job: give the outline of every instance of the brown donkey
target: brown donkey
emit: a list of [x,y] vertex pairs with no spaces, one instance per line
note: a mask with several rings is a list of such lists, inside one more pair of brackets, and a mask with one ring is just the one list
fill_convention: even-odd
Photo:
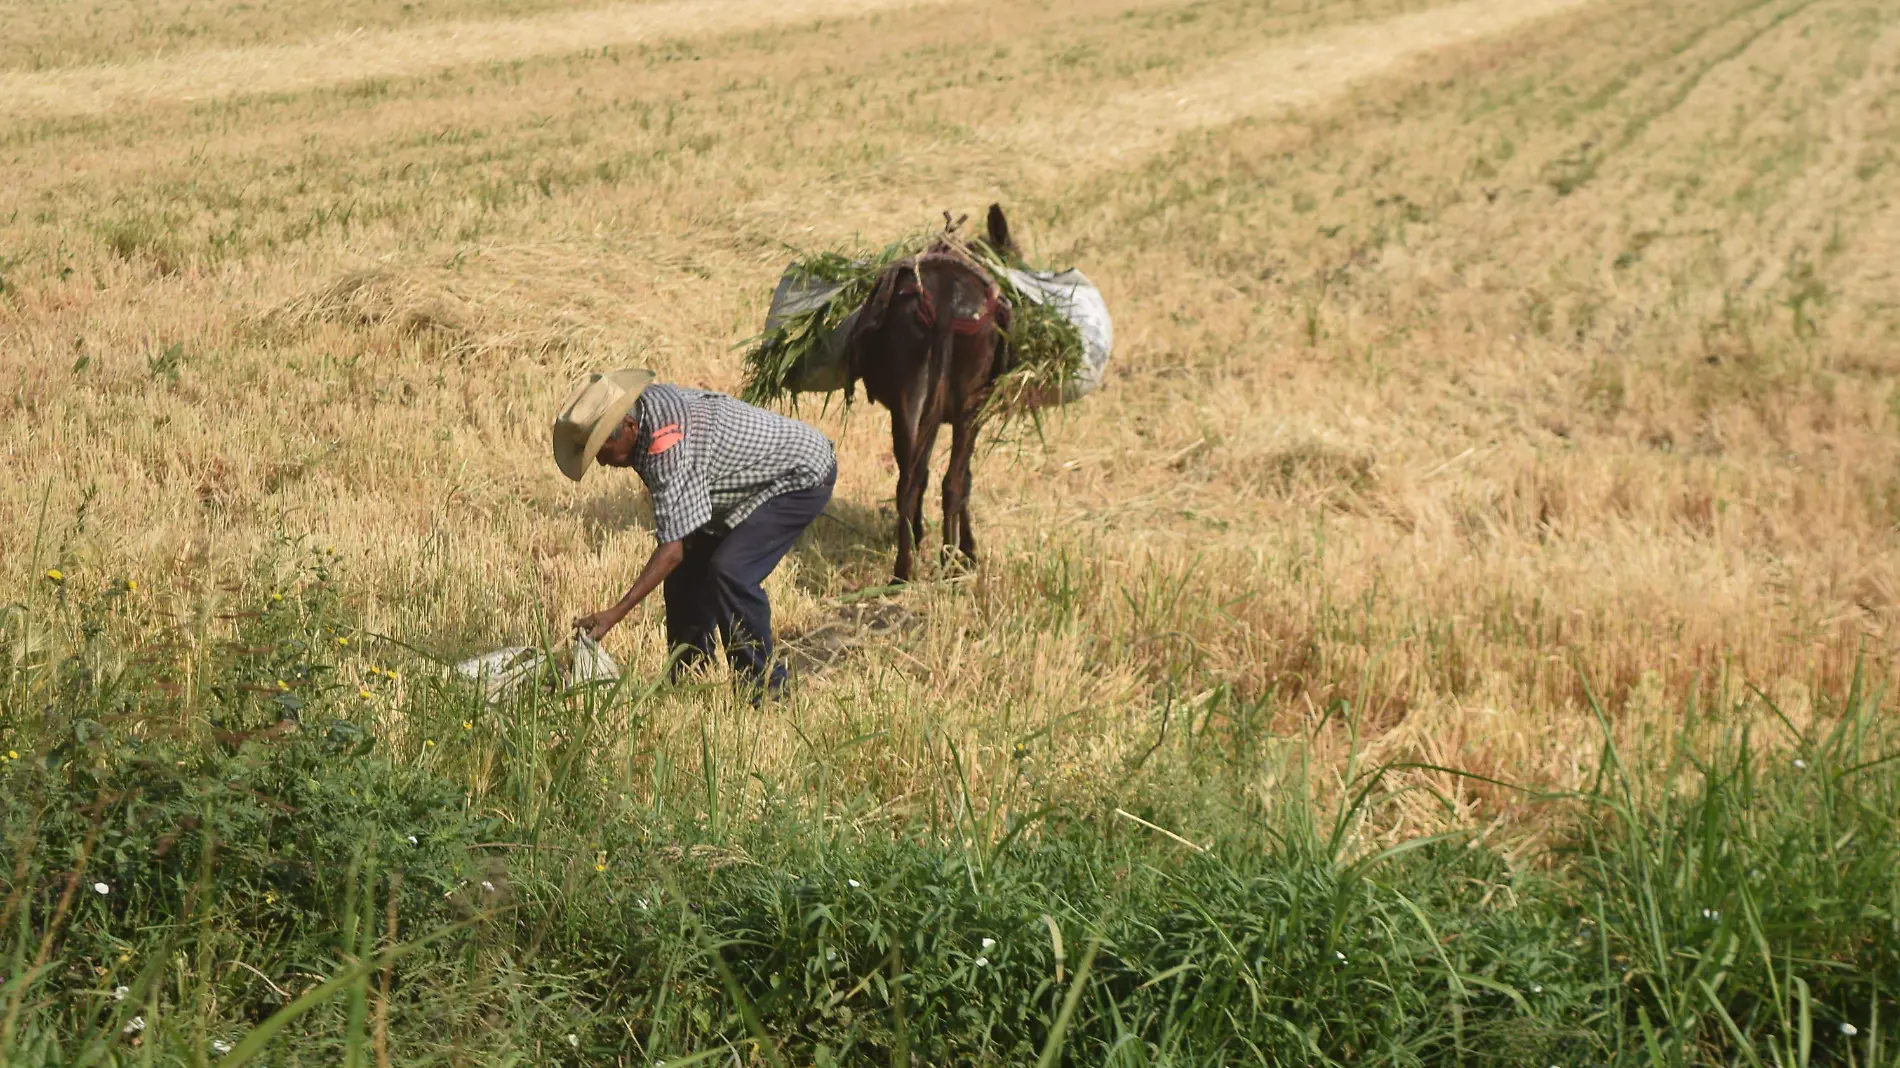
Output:
[[[930,460],[939,426],[952,426],[951,452],[942,484],[944,560],[948,564],[955,553],[974,566],[976,550],[969,514],[970,470],[985,403],[1007,364],[1010,309],[990,275],[955,240],[956,223],[945,212],[946,234],[918,256],[889,265],[880,276],[846,339],[847,400],[860,378],[870,399],[891,411],[893,452],[898,466],[896,583],[908,582],[913,574],[913,549],[923,538],[923,497],[928,484]],[[987,242],[1002,255],[1017,256],[1000,205],[989,208]]]

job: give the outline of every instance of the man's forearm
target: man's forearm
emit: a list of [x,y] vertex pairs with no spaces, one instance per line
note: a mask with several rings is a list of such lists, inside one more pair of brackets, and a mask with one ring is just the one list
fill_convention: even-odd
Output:
[[622,619],[647,598],[677,567],[683,558],[683,543],[679,541],[658,544],[634,583],[612,609],[614,623]]

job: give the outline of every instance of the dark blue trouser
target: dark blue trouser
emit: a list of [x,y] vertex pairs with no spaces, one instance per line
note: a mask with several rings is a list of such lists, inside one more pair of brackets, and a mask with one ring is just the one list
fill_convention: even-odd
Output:
[[775,690],[785,682],[785,668],[773,662],[770,604],[761,584],[830,501],[836,472],[811,489],[788,492],[765,501],[734,529],[722,534],[699,532],[684,539],[684,558],[664,582],[664,598],[668,642],[672,649],[686,648],[675,666],[674,675],[703,661],[712,653],[715,632],[724,643],[730,664],[743,682]]

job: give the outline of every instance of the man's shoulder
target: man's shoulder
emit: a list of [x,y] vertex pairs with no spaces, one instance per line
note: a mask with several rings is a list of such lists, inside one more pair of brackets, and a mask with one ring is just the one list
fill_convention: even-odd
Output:
[[637,418],[651,412],[662,412],[671,413],[686,405],[690,399],[689,392],[671,384],[657,382],[648,386],[635,401],[634,410]]
[[[806,424],[785,414],[755,405],[728,394],[713,390],[662,383],[656,383],[648,387],[638,403],[643,406],[642,413],[648,410],[670,416],[690,408],[697,410],[714,421],[753,420],[791,425],[810,430]],[[644,407],[650,396],[653,404],[649,410]]]
[[655,382],[647,387],[641,398],[652,396],[666,400],[684,403],[710,401],[743,404],[734,397],[721,392],[705,388],[660,382]]

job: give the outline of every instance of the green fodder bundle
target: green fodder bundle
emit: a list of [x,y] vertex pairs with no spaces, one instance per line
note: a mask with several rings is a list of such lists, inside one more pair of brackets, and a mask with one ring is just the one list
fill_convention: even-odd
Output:
[[[810,369],[836,359],[843,340],[838,333],[850,316],[867,301],[879,276],[890,264],[921,254],[941,235],[911,235],[871,253],[817,252],[796,260],[787,273],[839,288],[820,304],[800,312],[756,338],[746,353],[743,399],[755,403],[775,401],[807,389]],[[956,245],[989,273],[1011,310],[1009,334],[1010,366],[997,383],[989,404],[990,411],[1008,416],[1029,411],[1060,396],[1063,384],[1076,378],[1083,368],[1084,344],[1080,330],[1055,307],[1032,300],[1008,276],[1011,265],[985,243]]]
[[843,321],[867,300],[883,268],[923,247],[914,241],[901,241],[871,255],[850,255],[834,251],[814,252],[795,261],[786,273],[812,283],[841,287],[822,303],[792,316],[775,329],[768,330],[754,340],[745,356],[745,376],[741,397],[752,404],[776,401],[798,391],[799,375],[831,359]]
[[1078,327],[1054,306],[1029,299],[1005,275],[991,267],[997,283],[1013,311],[1009,334],[1011,363],[996,384],[988,404],[990,411],[1008,415],[1029,412],[1060,399],[1065,385],[1076,380],[1084,368],[1084,340]]

